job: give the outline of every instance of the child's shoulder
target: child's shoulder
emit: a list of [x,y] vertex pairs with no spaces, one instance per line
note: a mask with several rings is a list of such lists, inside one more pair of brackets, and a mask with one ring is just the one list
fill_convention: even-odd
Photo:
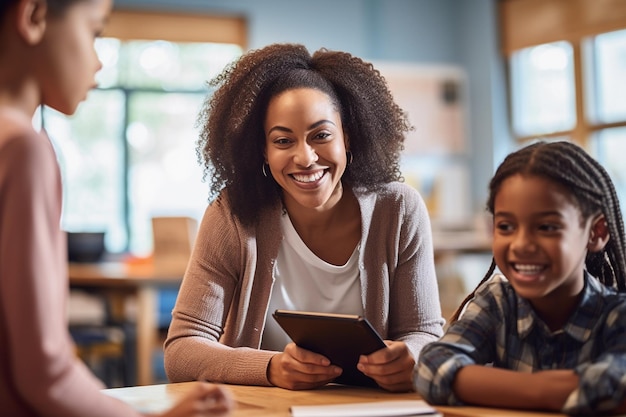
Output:
[[614,288],[604,285],[596,278],[588,274],[586,276],[586,291],[589,295],[590,300],[594,303],[600,303],[605,305],[605,309],[611,309],[620,306],[624,309],[626,309],[626,292],[621,292]]
[[603,310],[608,313],[613,312],[613,314],[617,314],[622,316],[626,319],[626,293],[622,292],[619,292],[612,288],[604,287],[600,297],[597,301],[603,305]]
[[485,323],[490,322],[505,326],[515,320],[518,315],[519,301],[511,285],[503,275],[499,274],[494,274],[486,281],[480,284],[476,289],[471,300],[464,308],[461,318],[465,321],[470,321],[479,320]]
[[591,275],[587,275],[586,295],[582,303],[584,314],[588,316],[584,318],[589,321],[589,317],[593,317],[593,322],[602,323],[602,328],[609,329],[613,332],[622,333],[626,328],[626,293],[605,285]]
[[481,294],[485,295],[489,294],[501,296],[514,295],[514,291],[511,285],[504,275],[496,273],[479,286],[476,291],[476,294]]
[[26,115],[19,111],[10,107],[0,106],[0,147],[15,146],[29,146],[40,135],[33,129],[31,121]]
[[56,158],[51,144],[47,137],[33,128],[31,120],[24,114],[10,108],[0,106],[0,164],[2,168],[0,172],[1,176],[6,179],[10,176],[14,178],[35,176],[56,164]]
[[494,274],[477,288],[473,299],[474,303],[484,309],[495,309],[502,312],[509,311],[517,305],[517,300],[515,291],[507,279],[502,274]]

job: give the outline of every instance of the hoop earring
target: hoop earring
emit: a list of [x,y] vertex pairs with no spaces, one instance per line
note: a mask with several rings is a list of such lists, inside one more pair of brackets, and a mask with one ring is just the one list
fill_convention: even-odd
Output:
[[269,165],[264,162],[262,165],[262,173],[264,177],[268,177],[268,175],[266,171],[266,164],[269,168]]
[[347,151],[346,154],[347,161],[347,165],[350,165],[353,161],[353,155],[351,151]]

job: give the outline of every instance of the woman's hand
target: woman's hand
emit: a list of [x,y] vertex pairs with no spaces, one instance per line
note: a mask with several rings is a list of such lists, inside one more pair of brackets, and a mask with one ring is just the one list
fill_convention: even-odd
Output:
[[357,368],[366,375],[374,379],[380,387],[389,391],[400,392],[413,390],[413,374],[415,363],[415,359],[404,342],[385,340],[387,347],[379,350],[369,355],[362,355],[358,361]]
[[293,390],[310,389],[322,386],[330,382],[341,374],[342,369],[330,363],[329,359],[324,356],[299,347],[293,342],[286,346],[284,352],[274,355],[271,359],[268,366],[268,379],[273,385],[284,388]]
[[197,417],[201,416],[214,417],[225,417],[230,415],[234,407],[234,402],[230,393],[227,388],[205,382],[201,382],[175,405],[165,413],[158,415],[161,417]]

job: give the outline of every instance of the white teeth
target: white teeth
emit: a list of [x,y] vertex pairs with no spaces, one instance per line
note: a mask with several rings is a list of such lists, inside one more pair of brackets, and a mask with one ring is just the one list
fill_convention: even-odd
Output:
[[540,265],[526,264],[514,264],[514,268],[519,272],[525,274],[534,274],[539,272],[543,270],[544,266]]
[[313,182],[318,180],[324,175],[324,171],[320,170],[308,175],[298,174],[292,174],[293,178],[300,182],[307,183]]

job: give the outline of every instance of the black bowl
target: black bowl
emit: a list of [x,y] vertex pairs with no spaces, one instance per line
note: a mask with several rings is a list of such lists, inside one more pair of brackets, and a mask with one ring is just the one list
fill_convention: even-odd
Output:
[[68,260],[71,262],[88,263],[97,262],[101,260],[105,252],[105,246],[104,242],[105,232],[67,232],[68,256]]

